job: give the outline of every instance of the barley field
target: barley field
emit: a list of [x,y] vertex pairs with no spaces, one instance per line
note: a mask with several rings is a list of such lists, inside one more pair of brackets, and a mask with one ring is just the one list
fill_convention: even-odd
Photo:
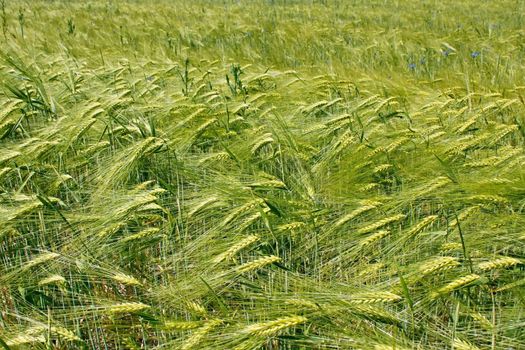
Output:
[[401,350],[405,349],[516,350],[525,348],[525,0],[476,1],[314,0],[162,0],[26,1],[0,0],[0,349],[232,349],[346,349]]

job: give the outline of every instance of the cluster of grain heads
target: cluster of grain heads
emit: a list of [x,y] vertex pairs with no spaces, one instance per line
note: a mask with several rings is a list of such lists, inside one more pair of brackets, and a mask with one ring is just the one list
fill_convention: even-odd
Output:
[[[520,49],[520,3],[440,4],[430,16],[422,4],[387,3],[377,7],[363,1],[350,7],[341,2],[237,2],[183,1],[168,5],[94,1],[89,4],[36,2],[24,10],[0,0],[4,47],[0,61],[0,348],[187,349],[430,349],[525,348],[522,330],[524,241],[524,87],[515,82],[525,71],[516,54]],[[491,24],[483,28],[449,30],[457,16],[462,24],[474,17]],[[449,37],[449,43],[435,42],[434,37]],[[107,28],[92,35],[93,27]]]

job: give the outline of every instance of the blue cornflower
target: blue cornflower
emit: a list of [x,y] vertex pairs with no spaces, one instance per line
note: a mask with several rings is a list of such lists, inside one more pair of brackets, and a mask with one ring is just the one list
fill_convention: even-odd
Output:
[[410,70],[415,70],[416,66],[416,64],[414,63],[410,63],[409,62],[408,67]]
[[446,57],[450,56],[449,55],[452,51],[449,49],[445,49],[447,50],[442,51],[442,54]]
[[471,57],[473,58],[477,58],[481,53],[480,51],[475,51],[471,53]]

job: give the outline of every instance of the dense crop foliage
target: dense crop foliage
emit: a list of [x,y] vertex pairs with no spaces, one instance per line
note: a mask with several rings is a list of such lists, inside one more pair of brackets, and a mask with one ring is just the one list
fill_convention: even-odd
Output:
[[1,0],[0,67],[0,349],[525,349],[525,39],[525,3],[521,1],[478,2],[474,1],[202,1],[152,2],[148,1],[24,2]]

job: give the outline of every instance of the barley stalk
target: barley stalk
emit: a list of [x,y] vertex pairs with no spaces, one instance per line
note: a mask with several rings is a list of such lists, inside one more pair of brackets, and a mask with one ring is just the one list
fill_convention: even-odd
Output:
[[263,337],[267,337],[275,335],[281,331],[290,328],[307,322],[309,320],[305,317],[301,316],[290,316],[262,323],[253,324],[243,329],[242,332]]

